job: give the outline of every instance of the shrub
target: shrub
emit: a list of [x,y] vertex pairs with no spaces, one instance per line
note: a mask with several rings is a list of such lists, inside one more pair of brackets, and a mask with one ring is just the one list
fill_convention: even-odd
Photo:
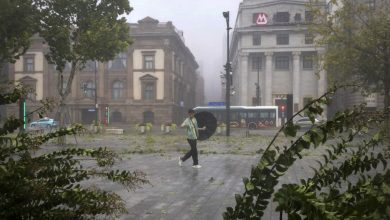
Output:
[[[235,208],[229,207],[223,215],[225,219],[261,219],[273,195],[277,210],[282,214],[287,213],[289,219],[385,219],[389,217],[390,191],[390,173],[386,168],[390,156],[388,143],[384,142],[387,134],[379,129],[389,117],[389,109],[375,114],[368,114],[365,110],[365,106],[358,106],[353,109],[336,114],[333,119],[314,127],[297,137],[299,126],[294,125],[291,119],[280,129],[263,154],[259,162],[252,168],[250,177],[243,179],[245,189],[244,193],[235,195],[236,203]],[[297,159],[302,159],[302,150],[319,147],[326,148],[322,156],[323,160],[318,161],[320,167],[314,168],[314,175],[308,179],[301,179],[299,183],[284,184],[280,189],[275,192],[275,187],[278,183],[280,177],[284,175]],[[314,117],[323,113],[323,105],[329,104],[331,95],[335,92],[335,88],[318,99],[311,102],[295,115],[304,112],[308,115],[314,125]],[[289,146],[278,147],[274,142],[277,136],[283,132],[286,136],[295,137]],[[329,143],[327,147],[324,143]],[[376,172],[371,172],[374,168]]]
[[[9,117],[0,130],[0,219],[74,219],[93,218],[97,215],[119,216],[126,211],[124,202],[119,195],[97,188],[84,186],[80,183],[86,180],[96,178],[101,178],[121,184],[128,190],[134,190],[143,184],[148,183],[143,172],[137,171],[132,172],[109,169],[114,163],[117,155],[105,148],[93,149],[87,149],[71,148],[37,155],[32,152],[39,150],[41,145],[54,138],[66,135],[72,135],[83,130],[81,125],[76,124],[69,128],[62,128],[55,132],[37,136],[31,136],[25,133],[19,133],[15,138],[9,135],[22,125],[22,121],[13,117]],[[0,105],[14,103],[25,94],[17,87],[12,92],[0,94]],[[96,162],[93,164],[85,164],[84,160]]]

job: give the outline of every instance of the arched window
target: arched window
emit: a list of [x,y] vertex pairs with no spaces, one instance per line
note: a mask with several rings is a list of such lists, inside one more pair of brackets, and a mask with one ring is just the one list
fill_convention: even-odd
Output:
[[123,96],[123,92],[124,86],[122,81],[114,81],[113,85],[112,86],[112,99],[116,100],[122,98]]
[[154,113],[150,111],[147,111],[143,113],[143,122],[146,123],[154,123]]

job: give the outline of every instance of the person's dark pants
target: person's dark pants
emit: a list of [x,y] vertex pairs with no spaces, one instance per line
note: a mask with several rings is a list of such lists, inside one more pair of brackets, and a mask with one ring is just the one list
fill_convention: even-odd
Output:
[[191,147],[191,150],[185,154],[185,156],[181,158],[183,162],[187,160],[188,158],[192,156],[193,161],[193,165],[198,165],[198,159],[197,144],[197,140],[195,139],[187,139],[187,140]]

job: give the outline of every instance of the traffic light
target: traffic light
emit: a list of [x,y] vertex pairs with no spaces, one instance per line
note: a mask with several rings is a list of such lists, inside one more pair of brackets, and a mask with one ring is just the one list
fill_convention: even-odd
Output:
[[27,118],[25,117],[27,117],[26,112],[26,99],[24,98],[20,98],[19,103],[19,119],[23,121],[23,125],[21,129],[24,130],[26,129]]
[[283,104],[281,107],[281,111],[284,112],[285,110],[285,106]]

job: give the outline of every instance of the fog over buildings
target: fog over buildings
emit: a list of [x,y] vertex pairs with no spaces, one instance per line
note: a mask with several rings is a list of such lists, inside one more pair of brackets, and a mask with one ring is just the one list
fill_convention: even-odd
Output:
[[223,11],[230,11],[230,26],[234,28],[239,3],[243,0],[215,0],[211,1],[207,0],[168,0],[133,0],[129,2],[134,9],[127,17],[128,22],[134,23],[148,16],[163,22],[171,21],[173,25],[184,32],[185,43],[194,55],[200,66],[199,71],[203,76],[205,80],[205,90],[206,102],[211,101],[221,101],[221,93],[220,72],[224,71],[223,66],[226,61],[226,41],[222,40],[226,38],[226,22],[222,14]]

